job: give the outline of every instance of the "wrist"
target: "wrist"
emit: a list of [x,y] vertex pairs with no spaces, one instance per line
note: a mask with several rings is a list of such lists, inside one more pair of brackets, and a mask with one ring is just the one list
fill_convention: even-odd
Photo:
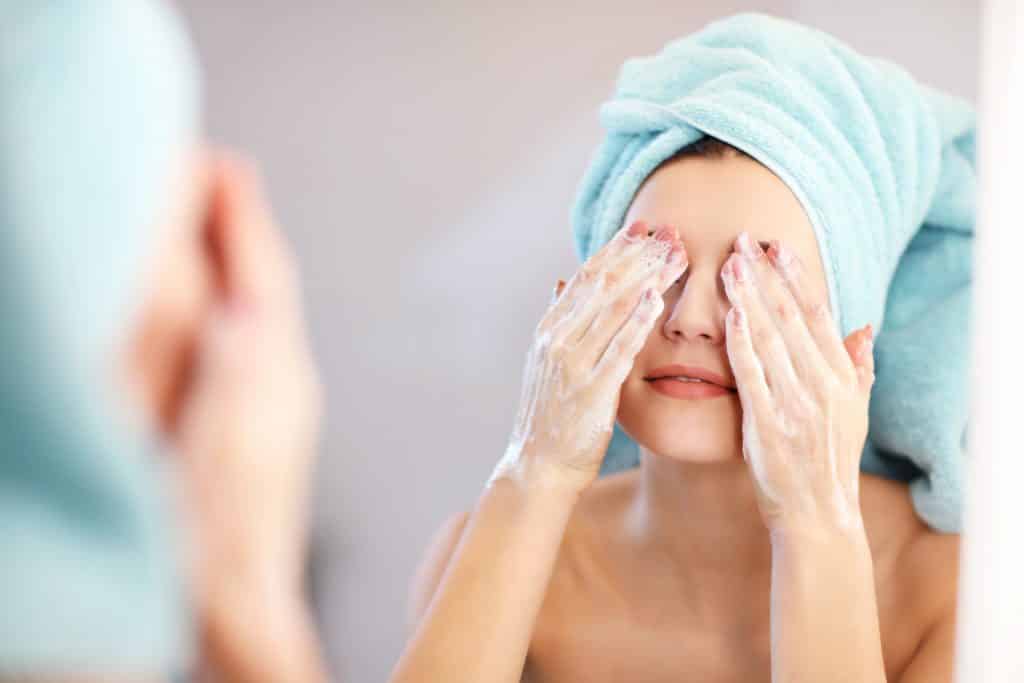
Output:
[[819,557],[846,558],[863,555],[870,558],[870,549],[861,517],[857,515],[856,520],[846,518],[842,523],[826,522],[821,520],[807,521],[799,521],[791,520],[785,524],[773,525],[769,530],[769,534],[773,555],[785,554],[798,561]]
[[543,456],[534,454],[513,444],[509,446],[504,456],[495,469],[487,483],[488,488],[501,485],[513,488],[523,495],[560,499],[574,504],[585,489],[596,479],[597,473],[551,461]]
[[296,673],[318,667],[319,650],[313,618],[303,598],[298,592],[264,585],[240,585],[234,590],[220,590],[216,598],[205,609],[202,632],[205,667],[217,676],[217,680],[257,681],[262,680],[303,680]]

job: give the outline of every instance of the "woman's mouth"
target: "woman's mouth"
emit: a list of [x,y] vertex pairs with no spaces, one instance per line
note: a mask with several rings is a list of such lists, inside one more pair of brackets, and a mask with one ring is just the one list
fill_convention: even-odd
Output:
[[711,398],[736,393],[735,386],[723,377],[705,368],[693,366],[671,365],[655,369],[648,374],[644,379],[655,391],[670,397],[680,399],[696,399]]
[[681,399],[693,399],[710,398],[735,393],[735,391],[718,385],[698,380],[691,380],[671,378],[660,378],[647,381],[654,390],[669,397]]

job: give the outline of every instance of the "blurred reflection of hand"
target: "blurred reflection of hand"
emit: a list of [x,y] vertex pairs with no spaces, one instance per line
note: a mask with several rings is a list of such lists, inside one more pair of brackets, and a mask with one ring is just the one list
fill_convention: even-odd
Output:
[[272,217],[255,173],[245,162],[217,156],[211,162],[211,193],[206,230],[211,259],[219,281],[219,296],[209,312],[177,438],[182,457],[189,517],[195,542],[194,582],[207,664],[218,678],[237,680],[315,680],[322,677],[312,627],[302,596],[302,575],[308,535],[309,489],[321,410],[321,390],[305,332],[293,259]]

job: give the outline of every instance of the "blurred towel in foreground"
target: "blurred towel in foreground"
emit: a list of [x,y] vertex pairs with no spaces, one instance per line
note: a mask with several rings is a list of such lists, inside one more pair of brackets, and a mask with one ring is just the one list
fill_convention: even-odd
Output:
[[184,30],[165,2],[154,0],[82,0],[75,2],[27,0],[0,2],[0,353],[0,548],[0,675],[23,672],[166,672],[183,663],[190,647],[182,579],[178,574],[168,496],[154,467],[154,446],[117,397],[114,349],[123,340],[158,246],[156,228],[188,149],[198,134],[198,74]]

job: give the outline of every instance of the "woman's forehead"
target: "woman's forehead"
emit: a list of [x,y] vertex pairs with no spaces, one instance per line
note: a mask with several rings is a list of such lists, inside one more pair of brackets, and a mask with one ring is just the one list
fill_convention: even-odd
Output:
[[777,239],[795,248],[804,243],[816,249],[813,229],[801,205],[786,184],[760,163],[745,157],[730,156],[723,158],[684,157],[667,162],[648,177],[637,192],[627,213],[625,224],[640,219],[652,224],[668,223],[679,229],[683,237],[702,244],[730,244],[739,232],[745,230],[758,239]]

